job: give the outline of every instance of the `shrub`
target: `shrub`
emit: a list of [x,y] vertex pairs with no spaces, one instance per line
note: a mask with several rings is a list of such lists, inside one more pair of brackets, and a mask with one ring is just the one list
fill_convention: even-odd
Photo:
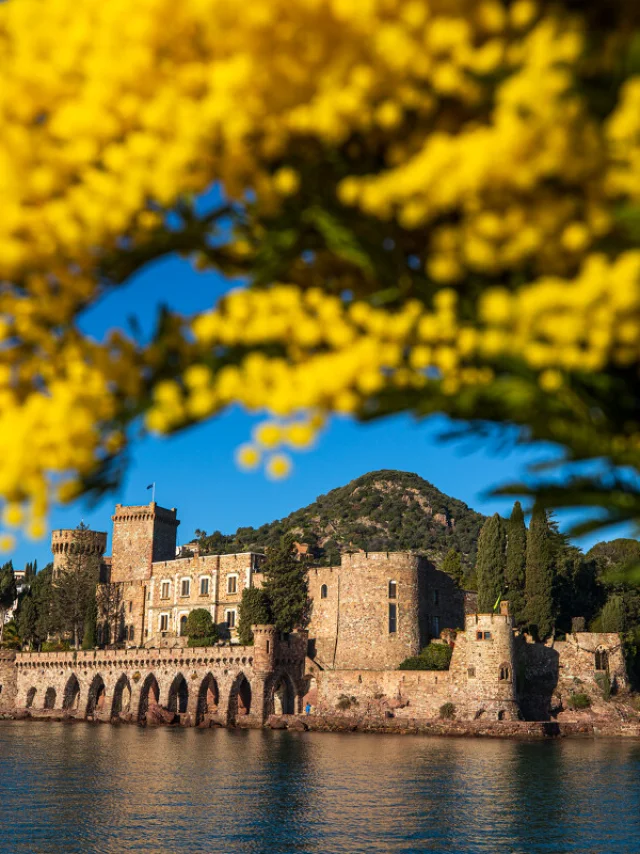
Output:
[[197,647],[206,647],[215,645],[218,639],[217,635],[212,635],[208,637],[188,637],[188,647],[192,648]]
[[198,608],[191,611],[188,616],[186,626],[186,633],[189,639],[189,646],[192,645],[191,641],[196,639],[207,640],[208,644],[200,643],[195,645],[200,646],[209,645],[217,639],[217,630],[213,622],[210,612],[203,608]]
[[69,642],[65,641],[62,642],[58,641],[46,641],[42,643],[41,652],[54,652],[69,651],[71,648]]
[[597,673],[595,676],[595,680],[598,686],[602,692],[603,698],[606,702],[610,699],[612,691],[612,686],[611,681],[607,673]]
[[404,670],[418,670],[441,671],[448,670],[450,664],[452,653],[452,647],[446,644],[440,643],[431,643],[421,651],[420,655],[407,658],[399,665],[399,669]]
[[569,709],[578,710],[590,708],[591,704],[591,699],[586,693],[575,693],[570,695],[569,700]]
[[441,706],[439,710],[439,714],[441,719],[451,720],[455,718],[456,710],[455,706],[452,702],[447,702]]
[[345,711],[349,709],[353,706],[357,706],[358,702],[356,698],[352,696],[350,697],[344,694],[340,696],[336,704],[336,708],[341,711]]

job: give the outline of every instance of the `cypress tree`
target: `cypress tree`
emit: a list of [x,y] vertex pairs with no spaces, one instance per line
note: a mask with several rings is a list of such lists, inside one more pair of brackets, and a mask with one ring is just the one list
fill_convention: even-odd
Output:
[[464,575],[460,554],[452,547],[447,553],[442,564],[442,571],[449,575],[459,587],[463,587]]
[[281,538],[278,546],[267,549],[266,557],[264,589],[269,600],[275,626],[282,632],[287,633],[298,627],[306,627],[309,615],[309,606],[307,572],[302,562],[296,559],[293,539],[289,534]]
[[516,501],[507,527],[507,538],[505,580],[508,587],[507,596],[515,624],[521,624],[525,618],[525,580],[527,533],[523,511],[520,502]]
[[622,597],[618,595],[611,595],[601,611],[601,630],[604,632],[623,632],[626,627],[626,619],[624,603]]
[[97,604],[95,596],[90,599],[87,605],[83,629],[82,650],[89,650],[94,649],[97,645]]
[[24,598],[21,604],[18,619],[18,631],[23,643],[31,646],[37,641],[37,620],[38,614],[33,595],[29,591]]
[[479,535],[476,568],[478,587],[478,611],[486,613],[492,611],[498,598],[503,594],[505,581],[505,553],[506,537],[504,523],[500,516],[496,513],[485,522]]
[[553,571],[551,533],[546,512],[542,506],[535,506],[532,515],[527,536],[525,597],[526,601],[525,609],[526,619],[533,634],[543,640],[552,633],[554,625],[553,590]]
[[12,561],[10,560],[0,568],[0,643],[3,639],[6,613],[11,609],[17,597],[17,592]]

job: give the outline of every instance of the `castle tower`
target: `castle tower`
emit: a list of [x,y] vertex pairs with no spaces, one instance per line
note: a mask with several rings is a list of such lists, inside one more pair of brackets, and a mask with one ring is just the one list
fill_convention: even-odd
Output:
[[148,505],[136,506],[126,506],[117,504],[112,518],[113,526],[111,575],[111,582],[139,581],[151,578],[151,564],[156,561],[175,560],[178,521],[176,515],[176,508],[165,509],[153,502]]
[[107,536],[106,532],[76,529],[61,529],[52,531],[52,537],[51,546],[53,554],[53,573],[54,577],[65,567],[69,555],[81,554],[101,558],[106,548]]
[[469,716],[491,719],[515,720],[519,718],[512,619],[508,611],[508,602],[501,604],[501,613],[467,615],[465,619],[465,633],[457,639],[455,652],[462,682],[465,688]]
[[272,625],[253,625],[252,630],[254,637],[254,667],[257,672],[270,672],[275,668],[276,652],[276,645],[278,637],[277,629]]

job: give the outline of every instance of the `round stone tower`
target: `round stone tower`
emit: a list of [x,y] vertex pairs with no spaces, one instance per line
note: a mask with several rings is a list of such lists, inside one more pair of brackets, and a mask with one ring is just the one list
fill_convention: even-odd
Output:
[[270,672],[274,669],[276,657],[276,645],[278,637],[278,632],[275,626],[271,625],[255,625],[251,627],[254,637],[254,667],[257,672]]
[[76,529],[60,529],[52,531],[52,537],[51,546],[53,554],[53,572],[54,576],[64,569],[68,556],[81,554],[101,558],[105,552],[107,541],[107,536],[106,532]]
[[501,613],[467,615],[465,621],[464,648],[465,654],[464,659],[467,708],[470,717],[504,720],[516,720],[520,717],[517,694],[512,620],[508,612],[508,603],[502,603]]

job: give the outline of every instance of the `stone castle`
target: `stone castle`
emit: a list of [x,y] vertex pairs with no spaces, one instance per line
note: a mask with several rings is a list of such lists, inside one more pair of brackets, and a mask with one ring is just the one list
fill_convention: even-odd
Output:
[[[104,557],[107,534],[86,531],[79,546],[75,530],[53,531],[54,574],[63,571],[69,550],[80,550],[102,559],[101,588],[109,590],[113,613],[99,613],[99,645],[112,647],[88,652],[4,653],[0,659],[0,713],[50,717],[58,715],[104,720],[179,721],[185,725],[262,725],[273,715],[297,715],[310,710],[311,718],[400,725],[439,719],[445,707],[457,721],[547,721],[569,711],[569,697],[586,693],[596,708],[602,703],[603,684],[622,695],[628,688],[623,652],[618,634],[576,632],[561,642],[536,643],[514,629],[506,601],[494,614],[477,614],[452,579],[423,557],[408,553],[360,553],[343,555],[340,566],[308,568],[312,612],[308,629],[282,639],[272,626],[255,627],[255,645],[242,648],[235,638],[242,590],[263,584],[264,555],[255,553],[179,557],[176,548],[178,522],[176,508],[165,509],[153,503],[141,506],[115,505],[111,557]],[[208,648],[187,648],[183,633],[190,610],[206,607],[226,640]],[[430,639],[453,646],[450,668],[444,671],[398,670],[401,661],[418,653]]]

